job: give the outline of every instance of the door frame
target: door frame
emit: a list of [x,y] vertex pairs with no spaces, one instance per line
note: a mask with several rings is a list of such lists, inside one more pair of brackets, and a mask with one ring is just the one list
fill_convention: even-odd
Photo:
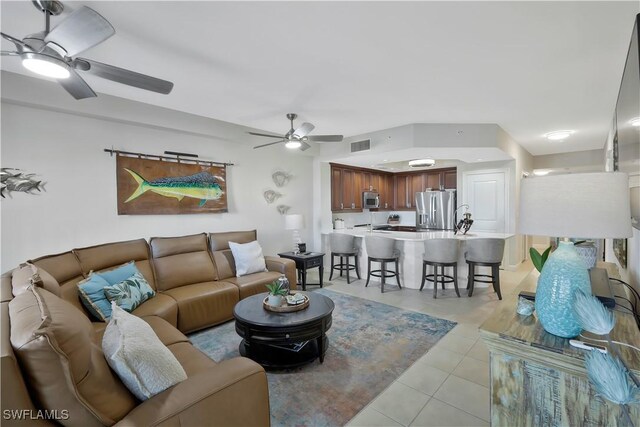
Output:
[[498,168],[477,170],[467,171],[463,171],[462,175],[463,187],[462,186],[463,192],[462,203],[468,205],[468,177],[475,175],[482,175],[500,173],[504,174],[504,189],[505,200],[504,207],[505,229],[501,232],[506,233],[511,233],[511,219],[509,214],[511,202],[510,187],[511,168],[507,167],[505,168]]

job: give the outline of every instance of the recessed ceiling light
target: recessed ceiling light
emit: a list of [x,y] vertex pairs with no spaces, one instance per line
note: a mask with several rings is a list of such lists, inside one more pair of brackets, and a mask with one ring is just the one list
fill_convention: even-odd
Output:
[[545,134],[545,137],[549,140],[555,141],[558,140],[563,140],[567,138],[576,132],[572,130],[558,130],[560,131],[555,131]]
[[388,159],[384,159],[383,162],[388,162]]
[[640,127],[640,117],[637,117],[632,119],[628,122],[633,126],[636,127]]
[[430,158],[425,158],[423,159],[418,159],[410,160],[408,163],[410,167],[414,168],[427,167],[431,167],[435,165],[435,160]]
[[300,147],[301,145],[302,144],[298,141],[296,140],[290,140],[285,143],[285,147],[289,149],[296,149]]
[[478,158],[478,159],[475,160],[477,161],[483,161],[483,159],[482,158]]
[[544,176],[550,173],[551,171],[552,170],[542,169],[538,169],[533,171],[534,175],[539,176]]

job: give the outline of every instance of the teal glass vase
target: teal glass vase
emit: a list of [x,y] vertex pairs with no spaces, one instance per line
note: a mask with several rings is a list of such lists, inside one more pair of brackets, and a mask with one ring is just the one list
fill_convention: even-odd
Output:
[[557,249],[549,256],[542,269],[538,282],[536,291],[535,306],[537,316],[545,331],[557,336],[565,338],[572,338],[578,336],[582,329],[575,315],[573,307],[574,293],[578,290],[582,290],[585,294],[590,295],[591,291],[590,277],[587,268],[575,249],[572,242],[560,242]]

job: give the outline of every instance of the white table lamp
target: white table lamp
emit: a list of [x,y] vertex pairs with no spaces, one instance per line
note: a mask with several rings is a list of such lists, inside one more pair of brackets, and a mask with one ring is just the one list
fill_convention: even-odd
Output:
[[[623,238],[632,236],[630,213],[629,183],[627,174],[618,172],[599,172],[546,176],[523,179],[521,183],[519,221],[519,234],[561,237],[609,238]],[[549,257],[543,267],[538,282],[535,305],[538,318],[546,331],[558,336],[568,338],[577,336],[582,330],[573,312],[573,296],[577,289],[591,295],[590,277],[587,269],[571,242],[561,242],[558,247]]]
[[299,230],[304,229],[304,218],[302,214],[289,214],[285,216],[285,230],[293,230],[293,252],[296,253],[298,252],[298,243],[301,243],[301,239],[300,237]]

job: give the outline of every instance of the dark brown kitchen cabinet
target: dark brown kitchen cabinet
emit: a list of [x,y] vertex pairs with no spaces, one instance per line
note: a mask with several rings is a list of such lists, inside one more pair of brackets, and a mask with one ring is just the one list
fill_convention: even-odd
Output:
[[452,169],[454,170],[450,170],[442,172],[443,176],[443,183],[445,189],[456,189],[457,187],[457,169]]
[[395,177],[395,200],[394,209],[398,210],[402,209],[406,209],[410,208],[410,202],[408,205],[408,187],[409,175],[397,174]]
[[440,190],[441,181],[441,172],[431,172],[423,175],[424,181],[424,191],[429,189],[434,190]]
[[450,168],[437,170],[394,173],[336,164],[331,164],[331,208],[333,212],[359,212],[363,211],[362,198],[362,192],[371,190],[379,192],[380,202],[380,210],[415,210],[415,193],[424,191],[428,189],[437,190],[441,188],[450,189],[456,189],[457,179],[457,173],[455,168]]

